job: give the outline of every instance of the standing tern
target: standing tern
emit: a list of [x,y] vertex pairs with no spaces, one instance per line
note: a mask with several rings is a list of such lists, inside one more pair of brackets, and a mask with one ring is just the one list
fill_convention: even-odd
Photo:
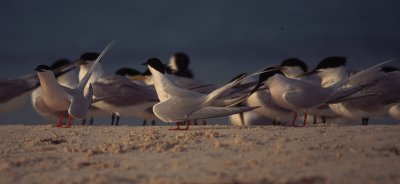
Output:
[[[96,52],[86,52],[81,55],[79,61],[79,80],[80,82],[91,67],[92,67],[95,61],[99,56],[100,54]],[[101,118],[108,117],[112,116],[112,119],[111,124],[113,125],[117,125],[119,121],[119,117],[115,117],[115,114],[114,114],[101,110],[93,105],[85,119],[82,120],[82,124],[86,124],[86,118],[91,118],[90,119],[90,124],[93,124],[94,120],[94,118]],[[106,74],[103,69],[101,62],[95,66],[92,76],[90,78],[88,83],[92,84],[102,77],[102,76]],[[86,84],[84,92],[87,92],[89,84]]]
[[[320,86],[309,82],[296,79],[288,78],[281,72],[279,68],[270,67],[272,68],[267,68],[268,72],[262,73],[260,75],[261,80],[267,80],[267,84],[269,87],[273,101],[282,107],[293,110],[294,114],[294,117],[292,121],[292,126],[294,126],[298,111],[304,112],[304,119],[303,123],[300,127],[304,127],[307,119],[307,110],[331,103],[334,103],[341,99],[349,96],[359,91],[364,87],[364,83],[357,85],[353,87],[343,88],[343,87],[349,80],[354,79],[351,77],[346,80],[339,83],[326,88]],[[356,76],[362,75],[366,73],[361,73]]]
[[[148,66],[149,69],[152,74],[157,94],[160,102],[154,105],[153,108],[154,114],[161,120],[165,122],[178,122],[178,126],[175,130],[189,130],[190,120],[205,119],[224,116],[252,110],[258,107],[220,107],[210,106],[215,100],[227,90],[239,83],[243,78],[238,79],[222,87],[221,87],[207,95],[178,87],[169,77],[171,76],[165,72],[165,67],[158,58],[152,58],[143,64]],[[180,129],[181,122],[186,122],[186,129]]]
[[[277,67],[284,73],[284,75],[287,77],[300,80],[311,83],[316,85],[320,85],[321,84],[321,80],[319,76],[315,75],[303,75],[307,73],[308,73],[308,67],[306,63],[305,63],[301,60],[297,58],[290,58],[285,60]],[[314,124],[318,123],[317,122],[317,117],[321,117],[323,123],[327,122],[326,121],[326,117],[337,117],[337,114],[332,111],[329,107],[328,105],[323,105],[316,108],[311,108],[307,110],[309,115],[310,114],[314,116]]]
[[[80,82],[76,88],[70,88],[60,85],[57,81],[53,73],[48,66],[44,65],[39,65],[36,69],[40,82],[42,89],[42,95],[44,103],[50,108],[55,111],[61,112],[67,110],[69,115],[68,122],[68,127],[71,127],[71,118],[79,119],[83,119],[87,114],[89,110],[92,103],[102,99],[93,100],[93,90],[90,84],[87,91],[85,94],[84,90],[97,64],[107,51],[114,45],[114,40],[106,47]],[[61,121],[57,127],[62,127],[62,123]]]
[[[370,118],[380,117],[385,115],[393,105],[399,101],[400,89],[400,72],[395,67],[383,67],[379,66],[369,70],[368,72],[362,71],[355,73],[354,75],[364,72],[365,74],[360,77],[355,78],[346,84],[348,86],[354,86],[363,83],[367,80],[373,85],[366,86],[364,89],[354,94],[355,95],[362,96],[370,94],[377,94],[358,99],[328,105],[334,112],[344,117],[355,120],[361,120],[363,125],[367,125]],[[345,67],[346,62],[345,58],[339,57],[330,57],[323,60],[314,70],[321,78],[325,86],[333,85],[347,79],[351,74]]]
[[140,118],[145,120],[143,121],[152,121],[157,119],[152,110],[153,105],[159,102],[154,87],[132,81],[122,76],[113,74],[106,74],[93,83],[94,95],[95,97],[100,96],[111,96],[117,94],[117,95],[104,100],[92,105],[102,110],[115,114],[117,119],[121,116],[128,117],[135,117]]
[[[31,95],[31,102],[33,107],[37,113],[44,117],[53,119],[61,117],[60,122],[62,122],[62,118],[63,116],[68,114],[68,111],[60,112],[61,116],[59,116],[57,112],[54,111],[45,104],[43,100],[41,87],[39,87],[33,91]],[[58,83],[66,87],[71,88],[75,88],[78,84],[78,77],[76,73],[75,69],[73,69],[61,75],[57,78]],[[55,71],[65,67],[68,67],[71,63],[69,60],[65,59],[60,59],[53,63],[50,67],[51,71]]]
[[[7,112],[12,111],[19,108],[25,104],[28,100],[31,92],[41,85],[36,74],[29,74],[31,75],[26,75],[15,79],[7,80],[0,80],[0,112]],[[69,67],[73,65],[68,65],[68,66],[60,68],[54,71],[57,77],[72,69]]]
[[[147,86],[147,88],[151,89],[152,92],[147,95],[154,95],[156,100],[156,102],[158,102],[158,98],[156,93],[155,90],[154,85],[146,85],[145,81],[144,83],[145,78],[146,77],[142,75],[142,73],[137,70],[132,68],[124,67],[125,68],[121,68],[116,71],[115,74],[122,76],[130,80],[134,83],[141,86],[145,85]],[[154,119],[151,120],[151,125],[153,125],[153,127],[156,123],[155,119],[156,118],[154,114],[152,110],[152,108],[150,108],[145,110],[149,113],[151,113],[152,118],[153,117],[155,117]],[[145,126],[146,126],[148,119],[149,116],[146,116],[146,119],[143,119],[143,121],[142,125]],[[140,115],[140,117],[144,117],[142,116]]]

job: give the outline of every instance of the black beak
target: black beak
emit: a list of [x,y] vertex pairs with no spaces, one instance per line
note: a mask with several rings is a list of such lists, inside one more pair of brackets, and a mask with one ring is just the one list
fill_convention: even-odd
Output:
[[63,70],[59,71],[55,71],[54,74],[57,79],[59,77],[74,69],[76,68],[74,67],[70,67],[70,68]]

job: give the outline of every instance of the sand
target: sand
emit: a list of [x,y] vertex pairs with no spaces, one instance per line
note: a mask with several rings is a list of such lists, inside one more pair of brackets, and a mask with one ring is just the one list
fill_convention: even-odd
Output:
[[258,127],[204,126],[194,126],[188,131],[169,131],[167,126],[150,127],[130,126],[113,127],[109,126],[75,126],[69,129],[63,128],[55,128],[49,125],[26,126],[22,125],[2,125],[0,129],[0,183],[400,183],[400,125],[364,126],[345,126],[323,125],[301,128],[287,128],[278,126]]

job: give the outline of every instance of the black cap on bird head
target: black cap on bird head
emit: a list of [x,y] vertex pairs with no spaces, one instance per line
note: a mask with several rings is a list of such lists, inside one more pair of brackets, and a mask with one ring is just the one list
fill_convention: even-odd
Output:
[[347,61],[346,57],[336,56],[331,56],[333,57],[328,57],[323,60],[318,64],[314,70],[325,69],[331,68],[335,68],[343,66],[345,66]]
[[157,58],[151,58],[149,59],[144,63],[141,65],[147,65],[151,67],[161,73],[165,74],[166,70],[166,68],[162,62]]
[[52,65],[50,65],[50,68],[53,70],[67,65],[71,63],[71,61],[67,59],[61,59],[59,60],[58,60],[52,63]]
[[51,70],[51,68],[47,65],[40,65],[36,67],[35,70],[35,71],[39,72],[43,72]]
[[282,67],[286,67],[284,66],[291,67],[299,67],[305,72],[309,71],[308,70],[308,67],[306,63],[301,60],[297,58],[288,58],[290,59],[286,59],[279,65]]
[[126,68],[121,68],[116,71],[115,74],[123,76],[129,75],[127,76],[134,76],[141,75],[141,72],[138,71],[132,68],[130,68],[124,67]]
[[188,55],[182,52],[178,52],[173,55],[174,60],[178,70],[183,70],[188,69],[190,63],[190,59],[189,59]]
[[79,64],[87,64],[86,60],[87,61],[94,61],[98,58],[100,54],[96,52],[87,52],[83,54],[80,57],[81,63]]

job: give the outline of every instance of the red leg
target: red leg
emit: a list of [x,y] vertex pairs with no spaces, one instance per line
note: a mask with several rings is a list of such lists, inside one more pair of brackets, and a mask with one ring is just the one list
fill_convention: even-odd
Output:
[[178,122],[178,124],[177,128],[171,129],[168,130],[189,130],[190,122],[190,120],[186,120],[185,122],[186,124],[186,128],[180,128],[181,126],[181,122]]
[[287,125],[284,126],[294,126],[295,124],[295,122],[297,118],[297,112],[296,111],[292,111],[295,112],[293,114],[293,118],[291,124]]
[[69,115],[68,121],[68,125],[67,128],[70,128],[71,126],[71,121],[73,118]]
[[62,112],[58,113],[60,114],[59,119],[59,123],[57,127],[61,128],[63,125],[63,121],[62,123],[63,117],[63,113]]
[[184,129],[181,130],[189,130],[190,122],[190,120],[187,120],[186,123],[186,128]]
[[177,122],[177,128],[168,129],[171,130],[180,130],[181,122]]
[[306,123],[307,119],[307,114],[308,113],[304,112],[304,120],[302,125],[294,126],[297,127],[304,127]]

